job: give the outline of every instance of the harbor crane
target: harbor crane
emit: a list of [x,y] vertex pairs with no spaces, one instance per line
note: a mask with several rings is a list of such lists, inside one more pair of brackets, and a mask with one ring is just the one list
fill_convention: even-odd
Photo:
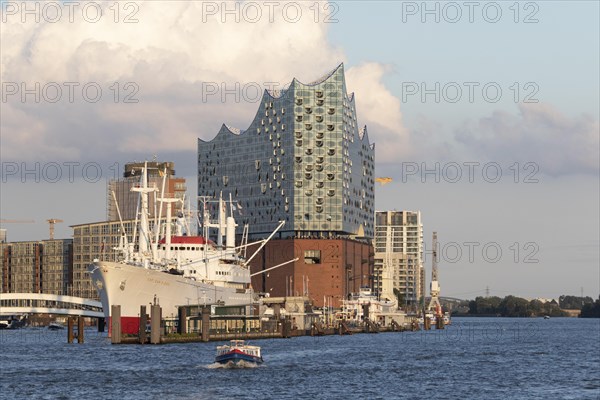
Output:
[[49,239],[52,240],[54,239],[54,225],[57,223],[65,222],[64,221],[60,219],[56,219],[52,218],[53,219],[48,219],[47,221],[49,224]]
[[432,276],[431,280],[430,289],[431,299],[428,308],[429,311],[434,311],[437,317],[442,317],[442,310],[441,305],[439,301],[440,287],[438,279],[438,256],[437,251],[438,247],[437,238],[437,232],[433,232],[432,245]]

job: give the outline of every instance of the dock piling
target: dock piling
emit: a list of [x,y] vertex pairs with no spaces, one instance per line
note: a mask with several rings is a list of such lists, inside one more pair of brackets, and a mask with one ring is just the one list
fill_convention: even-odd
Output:
[[77,340],[78,344],[83,344],[84,342],[84,318],[83,316],[79,316],[77,321],[78,323]]
[[111,344],[121,344],[121,305],[111,305]]
[[145,344],[147,340],[146,328],[147,324],[147,320],[146,307],[145,305],[141,305],[140,308],[140,318],[138,334],[140,344]]
[[289,338],[291,335],[291,320],[289,316],[286,316],[281,326],[281,334],[283,338]]
[[431,328],[431,319],[430,317],[426,317],[424,318],[423,329],[426,330],[430,330]]
[[436,329],[443,329],[445,328],[443,316],[438,316],[436,320]]
[[68,343],[71,344],[72,344],[74,340],[73,325],[73,319],[72,317],[68,317],[67,322],[67,329]]
[[161,332],[160,333],[161,325],[161,307],[158,305],[151,305],[151,329],[150,344],[159,344],[160,340]]
[[183,335],[187,333],[187,311],[185,307],[179,307],[178,312],[178,328],[177,332],[181,335]]
[[204,342],[208,342],[210,338],[210,307],[206,306],[204,306],[201,313],[202,317],[202,341]]

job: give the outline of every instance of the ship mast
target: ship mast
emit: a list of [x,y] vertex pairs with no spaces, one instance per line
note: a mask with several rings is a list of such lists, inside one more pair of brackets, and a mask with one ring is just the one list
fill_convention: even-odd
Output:
[[156,191],[156,188],[148,188],[147,169],[147,161],[143,168],[141,181],[142,187],[137,187],[131,188],[131,191],[138,192],[140,193],[141,201],[140,230],[138,241],[139,254],[146,268],[148,268],[148,260],[147,256],[149,239],[148,210],[148,193]]
[[168,264],[171,258],[171,231],[172,209],[172,203],[178,202],[180,200],[176,198],[165,198],[161,197],[159,200],[163,203],[167,204],[166,218],[165,225],[166,223],[165,235],[165,239],[166,253],[165,257]]
[[165,186],[166,181],[167,169],[165,165],[163,176],[161,188],[160,199],[159,198],[160,203],[158,213],[158,219],[156,219],[156,212],[155,215],[155,224],[154,228],[155,232],[155,237],[154,242],[152,246],[153,262],[155,263],[159,261],[158,258],[158,243],[160,239],[160,235],[162,215],[163,203],[162,199],[164,198]]
[[121,233],[119,245],[119,249],[123,252],[125,262],[129,262],[130,254],[131,254],[131,250],[128,243],[127,236],[120,210],[116,196],[114,191],[111,190],[111,193],[114,200],[119,220],[121,229]]

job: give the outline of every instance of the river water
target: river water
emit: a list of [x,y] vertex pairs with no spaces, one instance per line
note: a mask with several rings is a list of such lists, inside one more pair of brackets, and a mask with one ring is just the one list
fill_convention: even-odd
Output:
[[600,399],[600,320],[564,318],[542,319],[486,318],[454,318],[452,326],[442,331],[366,334],[339,336],[257,340],[252,343],[261,346],[265,365],[256,368],[240,369],[215,368],[213,361],[217,342],[161,345],[111,345],[106,336],[86,329],[86,341],[83,345],[66,343],[66,331],[50,332],[41,328],[28,328],[12,331],[0,331],[0,399],[342,399]]

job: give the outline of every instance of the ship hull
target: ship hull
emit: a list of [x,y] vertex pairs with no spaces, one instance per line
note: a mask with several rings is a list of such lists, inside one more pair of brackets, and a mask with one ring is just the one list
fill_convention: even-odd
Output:
[[201,304],[221,304],[227,306],[246,306],[252,303],[252,289],[241,289],[233,287],[227,287],[201,282],[156,270],[114,262],[95,262],[89,266],[92,280],[99,293],[105,316],[112,326],[111,306],[118,304],[121,308],[121,332],[128,334],[136,334],[139,330],[140,305],[148,306],[154,304],[160,305],[162,310],[162,317],[178,317],[178,306]]
[[262,364],[263,362],[262,357],[253,356],[245,353],[239,350],[233,350],[233,351],[226,353],[215,358],[215,362],[221,364],[232,364],[236,365],[243,362],[247,364]]

